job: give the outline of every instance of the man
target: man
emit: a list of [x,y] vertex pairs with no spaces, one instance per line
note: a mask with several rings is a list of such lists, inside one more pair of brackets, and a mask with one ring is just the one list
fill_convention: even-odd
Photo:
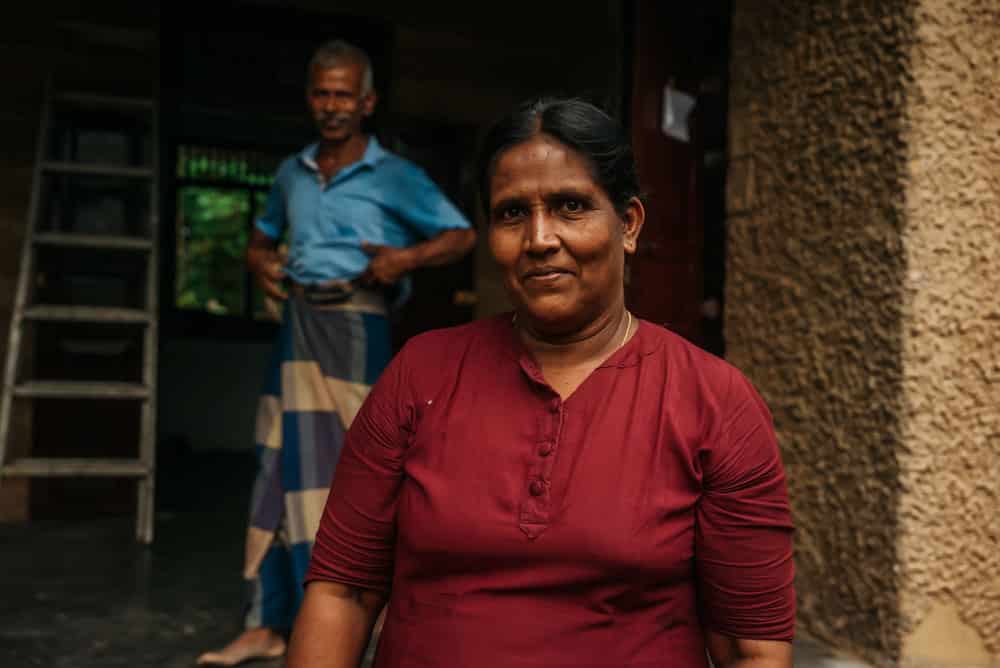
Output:
[[[285,642],[303,595],[302,580],[345,432],[369,390],[391,356],[385,292],[416,268],[454,262],[470,250],[476,238],[467,221],[418,167],[385,150],[361,129],[363,120],[372,114],[376,101],[370,60],[363,51],[341,40],[322,45],[309,63],[307,99],[320,139],[280,165],[264,216],[255,224],[246,259],[264,293],[286,302],[281,331],[273,353],[270,375],[258,407],[256,435],[260,466],[251,504],[244,573],[252,591],[245,631],[222,650],[201,655],[199,664],[234,665],[245,660],[283,655]],[[276,251],[278,239],[288,230],[288,259],[283,264]]]

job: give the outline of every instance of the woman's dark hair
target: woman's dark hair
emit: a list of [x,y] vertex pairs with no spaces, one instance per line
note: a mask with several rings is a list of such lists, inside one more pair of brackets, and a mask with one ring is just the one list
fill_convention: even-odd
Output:
[[485,136],[481,146],[478,162],[478,184],[483,212],[489,214],[490,181],[497,159],[507,150],[540,134],[547,134],[580,154],[591,166],[593,179],[604,189],[619,215],[623,215],[631,198],[640,196],[639,182],[633,151],[628,137],[622,127],[609,115],[594,105],[579,99],[541,98],[524,102],[494,124]]

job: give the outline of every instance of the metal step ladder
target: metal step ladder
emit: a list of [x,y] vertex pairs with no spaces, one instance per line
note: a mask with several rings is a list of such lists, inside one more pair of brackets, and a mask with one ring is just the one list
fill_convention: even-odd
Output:
[[[158,189],[157,106],[155,100],[55,92],[50,81],[43,106],[28,214],[28,227],[21,256],[0,399],[0,484],[8,477],[129,477],[137,480],[136,540],[148,544],[154,539],[155,416],[158,294]],[[83,452],[73,458],[29,457],[7,460],[14,400],[50,400],[125,401],[140,402],[137,458],[90,458]],[[37,327],[83,327],[141,327],[141,365],[136,382],[78,379],[68,380],[29,378],[25,339]],[[144,280],[133,286],[124,275],[119,282],[138,295],[136,304],[87,304],[74,297],[67,303],[46,303],[44,285],[61,268],[59,259],[43,270],[39,253],[79,254],[78,264],[90,262],[100,264],[101,253],[125,255],[125,263],[144,268]],[[54,178],[75,192],[86,192],[87,187],[107,187],[108,180],[130,190],[132,201],[138,201],[140,215],[129,218],[128,212],[118,217],[129,230],[110,229],[102,223],[92,224],[101,216],[90,215],[90,228],[82,230],[72,221],[60,220]],[[139,135],[131,135],[128,161],[88,160],[78,155],[79,133],[71,150],[65,148],[67,132],[72,132],[74,114],[115,124],[119,118],[134,118]],[[99,429],[101,425],[80,425],[80,429]],[[135,137],[148,132],[137,144]]]

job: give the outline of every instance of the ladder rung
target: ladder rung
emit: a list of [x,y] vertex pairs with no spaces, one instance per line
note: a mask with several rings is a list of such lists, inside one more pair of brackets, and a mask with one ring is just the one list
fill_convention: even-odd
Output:
[[100,164],[77,163],[71,162],[49,162],[42,163],[41,167],[45,172],[72,175],[85,175],[132,178],[141,179],[151,178],[153,173],[152,169],[148,167],[136,167]]
[[59,477],[83,476],[92,477],[146,477],[150,472],[139,460],[129,459],[40,458],[20,458],[4,466],[0,470],[4,476]]
[[149,323],[152,318],[148,312],[137,309],[85,306],[53,305],[36,305],[25,310],[25,318],[30,320],[76,322],[85,322],[139,324]]
[[57,96],[58,101],[73,104],[81,107],[94,108],[104,108],[128,110],[141,110],[152,111],[154,103],[152,99],[111,96],[88,93],[66,91]]
[[81,381],[30,381],[14,387],[14,396],[30,398],[129,399],[145,399],[149,397],[149,390],[143,385],[139,383],[109,382]]
[[51,233],[39,233],[34,235],[34,243],[42,245],[105,249],[138,250],[143,251],[151,250],[152,242],[148,239],[136,237],[101,235],[95,234]]

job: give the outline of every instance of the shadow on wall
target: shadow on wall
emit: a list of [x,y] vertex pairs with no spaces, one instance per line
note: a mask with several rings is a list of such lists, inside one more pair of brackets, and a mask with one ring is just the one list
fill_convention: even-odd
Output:
[[218,341],[199,339],[174,339],[165,341],[161,349],[159,387],[159,456],[165,460],[185,455],[184,449],[199,452],[223,450],[253,453],[254,424],[257,398],[263,382],[271,346],[270,342]]

